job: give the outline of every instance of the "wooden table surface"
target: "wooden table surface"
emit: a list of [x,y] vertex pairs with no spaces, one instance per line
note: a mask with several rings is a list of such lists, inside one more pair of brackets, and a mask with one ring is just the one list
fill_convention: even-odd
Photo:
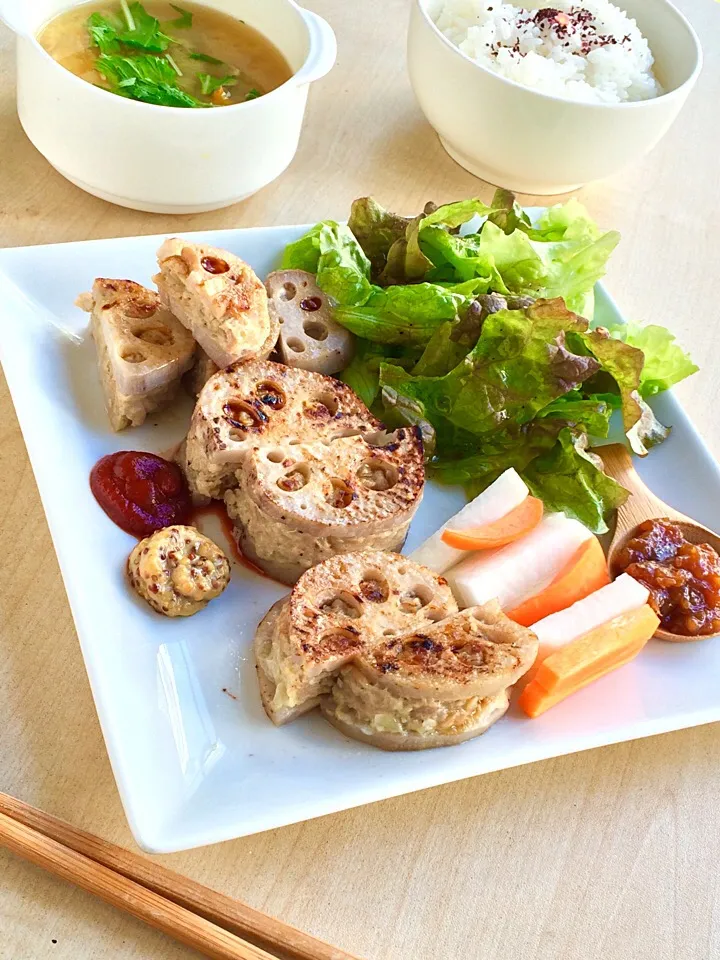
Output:
[[[371,960],[709,960],[720,957],[720,805],[720,725],[715,724],[496,773],[209,848],[160,858],[170,866]],[[405,73],[404,42],[409,0],[316,0],[310,5],[334,24],[340,41],[337,67],[311,91],[307,122],[297,158],[281,179],[250,200],[226,211],[176,218],[131,212],[89,197],[59,177],[25,139],[15,114],[12,40],[0,31],[0,246],[91,238],[310,221],[345,215],[353,197],[371,193],[402,212],[418,210],[427,199],[446,201],[492,190],[459,168],[443,152],[415,104]],[[0,788],[115,842],[134,847],[112,777],[48,530],[7,389],[0,381]],[[676,126],[652,155],[622,175],[582,191],[581,198],[603,225],[620,228],[624,240],[611,265],[607,284],[628,316],[668,324],[694,352],[703,370],[677,391],[714,453],[720,456],[718,278],[720,239],[718,100],[720,96],[720,5],[709,0],[676,0],[698,29],[707,55],[703,77]],[[0,956],[6,960],[128,960],[134,958],[176,960],[197,955],[0,850]]]

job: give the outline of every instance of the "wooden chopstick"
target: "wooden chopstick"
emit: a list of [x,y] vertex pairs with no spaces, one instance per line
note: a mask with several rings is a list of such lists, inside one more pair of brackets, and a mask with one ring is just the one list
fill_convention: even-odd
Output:
[[273,960],[271,955],[192,912],[172,902],[89,858],[0,812],[0,842],[10,850],[106,901],[215,960]]
[[359,959],[243,903],[217,892],[147,859],[84,831],[8,795],[0,792],[0,843],[19,855],[47,869],[217,960],[338,960]]

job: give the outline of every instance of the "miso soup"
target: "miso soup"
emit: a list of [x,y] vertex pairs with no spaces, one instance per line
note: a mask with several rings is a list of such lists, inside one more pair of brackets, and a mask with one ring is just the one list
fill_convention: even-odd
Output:
[[203,108],[236,104],[259,97],[278,87],[291,77],[292,71],[281,53],[268,38],[247,24],[222,12],[192,3],[143,2],[113,2],[86,3],[63,12],[44,26],[38,36],[39,43],[61,65],[82,79],[118,95],[158,105]]

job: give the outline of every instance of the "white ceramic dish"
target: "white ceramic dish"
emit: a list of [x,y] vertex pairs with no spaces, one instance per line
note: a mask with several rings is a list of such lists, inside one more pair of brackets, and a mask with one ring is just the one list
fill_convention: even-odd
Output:
[[[106,743],[127,816],[138,843],[149,851],[168,852],[241,836],[442,783],[584,749],[720,719],[720,643],[670,644],[652,641],[641,657],[532,722],[513,711],[483,736],[464,745],[412,754],[388,754],[345,738],[317,715],[276,730],[263,714],[250,654],[255,625],[285,588],[236,566],[227,592],[198,616],[179,622],[159,618],[128,590],[122,569],[134,541],[106,518],[89,493],[88,474],[99,456],[124,448],[165,452],[185,433],[191,405],[119,435],[111,433],[104,413],[91,342],[71,342],[57,327],[82,337],[87,319],[72,303],[96,275],[126,277],[149,283],[159,236],[0,250],[0,354],[37,480],[65,582]],[[671,438],[639,465],[642,476],[661,497],[714,529],[720,528],[720,471],[673,397],[667,395],[656,404],[660,417],[674,426]],[[303,233],[301,226],[202,233],[204,240],[242,255],[262,276],[271,268],[286,243]],[[461,491],[430,486],[406,545],[411,550],[463,503]],[[600,288],[599,310],[613,315],[614,307]]]
[[122,98],[87,83],[63,68],[46,53],[35,38],[40,28],[57,13],[75,5],[67,0],[38,0],[24,5],[12,0],[0,0],[0,14],[18,34],[17,93],[19,118],[31,142],[63,176],[87,192],[118,205],[158,213],[193,213],[223,208],[252,195],[278,177],[292,161],[297,149],[310,82],[323,77],[333,66],[336,55],[335,35],[326,21],[291,0],[198,0],[204,4],[242,19],[271,39],[285,56],[295,74],[273,92],[252,101],[222,108],[205,110],[162,107]]
[[449,155],[470,172],[491,183],[528,194],[548,195],[568,192],[594,180],[614,174],[652,149],[674,122],[701,70],[702,53],[696,33],[681,13],[667,0],[615,0],[638,23],[655,56],[657,74],[667,93],[655,100],[609,105],[577,103],[544,94],[497,75],[459,51],[432,21],[443,0],[413,0],[408,43],[408,64],[411,82],[421,107]]

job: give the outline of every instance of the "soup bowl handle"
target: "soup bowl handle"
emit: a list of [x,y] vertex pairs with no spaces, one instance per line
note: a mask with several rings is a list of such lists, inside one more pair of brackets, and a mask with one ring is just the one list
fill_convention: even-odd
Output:
[[336,60],[337,52],[337,43],[335,33],[327,21],[313,12],[303,8],[298,8],[305,22],[310,36],[310,56],[293,78],[297,84],[306,84],[324,77],[332,68]]

